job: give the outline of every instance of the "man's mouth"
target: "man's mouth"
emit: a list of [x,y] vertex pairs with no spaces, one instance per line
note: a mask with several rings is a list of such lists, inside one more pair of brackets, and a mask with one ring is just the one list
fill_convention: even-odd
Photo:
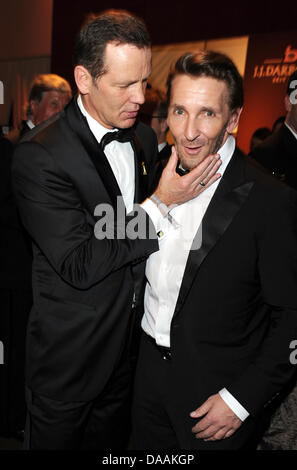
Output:
[[138,110],[134,110],[132,111],[126,111],[126,115],[130,118],[136,118],[138,114]]
[[193,155],[198,155],[200,152],[202,148],[202,146],[198,146],[194,147],[193,146],[189,147],[190,146],[184,146],[184,148],[187,154],[192,156]]

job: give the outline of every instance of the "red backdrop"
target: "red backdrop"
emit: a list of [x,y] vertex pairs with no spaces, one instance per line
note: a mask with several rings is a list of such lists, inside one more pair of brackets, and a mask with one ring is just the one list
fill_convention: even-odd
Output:
[[297,67],[297,31],[268,34],[259,34],[250,36],[248,48],[244,80],[245,100],[244,110],[241,117],[238,131],[237,144],[244,152],[249,153],[250,138],[255,130],[260,127],[267,127],[271,128],[275,120],[281,115],[285,115],[284,98],[286,91],[288,77]]

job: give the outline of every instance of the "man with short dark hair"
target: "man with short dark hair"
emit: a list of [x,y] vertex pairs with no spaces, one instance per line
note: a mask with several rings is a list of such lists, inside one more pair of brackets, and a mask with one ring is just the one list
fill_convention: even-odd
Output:
[[[175,172],[177,159],[174,153],[151,200],[144,201],[149,194],[152,170],[156,157],[156,139],[151,129],[144,125],[135,123],[151,70],[151,53],[149,36],[143,21],[125,11],[110,10],[88,20],[79,33],[76,43],[74,76],[79,93],[62,112],[40,129],[32,130],[15,151],[13,168],[14,186],[22,220],[33,241],[33,282],[34,302],[29,320],[27,338],[27,392],[28,414],[25,441],[26,449],[101,449],[124,448],[129,430],[130,385],[133,368],[133,327],[141,297],[144,259],[159,248],[155,226],[158,217],[169,216],[166,207],[195,197],[219,177],[216,172],[220,162],[214,155],[184,179]],[[132,229],[134,204],[143,202],[139,210],[144,229],[135,234]],[[110,218],[104,219],[106,211]]]
[[210,51],[182,55],[176,63],[168,82],[168,123],[173,136],[181,170],[192,173],[211,153],[218,153],[223,161],[219,171],[223,176],[199,196],[170,210],[171,221],[164,219],[160,224],[159,250],[150,255],[146,264],[146,286],[140,351],[136,372],[133,409],[131,449],[189,449],[213,450],[254,448],[263,422],[265,408],[276,396],[293,375],[294,367],[290,360],[290,345],[295,336],[297,321],[296,261],[297,257],[297,195],[295,191],[262,172],[237,149],[232,133],[238,123],[243,105],[242,80],[233,62],[223,54]]
[[250,155],[273,174],[276,177],[297,190],[297,101],[297,69],[288,79],[285,101],[285,107],[287,112],[284,123],[280,126],[278,130],[252,151]]
[[71,88],[68,82],[63,78],[55,74],[40,74],[35,77],[30,88],[27,111],[27,121],[24,121],[20,132],[20,137],[28,131],[61,111],[67,104],[71,100],[72,94]]

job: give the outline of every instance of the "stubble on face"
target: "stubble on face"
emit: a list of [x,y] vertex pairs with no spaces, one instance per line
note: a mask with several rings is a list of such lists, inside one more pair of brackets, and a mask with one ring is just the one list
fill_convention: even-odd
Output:
[[[226,134],[227,126],[228,128],[229,118],[223,127],[220,133],[210,147],[208,155],[204,155],[201,159],[198,158],[194,160],[186,158],[179,150],[178,144],[175,140],[175,145],[180,163],[183,169],[191,171],[199,165],[207,157],[212,154],[216,154],[222,146]],[[203,141],[196,140],[191,142],[183,141],[180,143],[183,145],[187,145],[194,148],[198,145],[203,145]]]
[[216,154],[228,138],[229,126],[234,120],[233,113],[229,108],[229,97],[227,87],[225,82],[209,77],[193,77],[181,74],[176,76],[173,81],[171,89],[171,97],[168,118],[168,123],[175,142],[177,153],[183,168],[190,170],[196,167],[206,158],[211,154]]

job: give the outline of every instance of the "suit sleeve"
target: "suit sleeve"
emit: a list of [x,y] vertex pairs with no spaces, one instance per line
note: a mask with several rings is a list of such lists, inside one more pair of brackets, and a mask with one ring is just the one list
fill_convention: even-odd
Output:
[[46,149],[36,142],[25,142],[17,147],[13,159],[13,184],[23,224],[35,243],[40,249],[57,273],[67,282],[77,288],[86,289],[100,281],[111,273],[127,264],[140,261],[159,249],[155,232],[148,216],[140,209],[141,214],[145,219],[150,237],[146,236],[142,239],[132,239],[125,236],[127,227],[132,217],[126,216],[119,226],[114,222],[114,237],[99,239],[93,234],[96,220],[84,207],[79,193],[79,188],[75,188],[69,176],[62,171],[52,156]]
[[287,187],[277,206],[271,211],[263,233],[259,241],[259,255],[258,264],[264,302],[270,306],[271,310],[270,325],[256,359],[242,374],[237,380],[228,386],[228,390],[251,414],[255,414],[270,403],[279,393],[286,383],[293,377],[296,370],[294,363],[290,358],[292,352],[291,343],[297,339],[297,193]]

